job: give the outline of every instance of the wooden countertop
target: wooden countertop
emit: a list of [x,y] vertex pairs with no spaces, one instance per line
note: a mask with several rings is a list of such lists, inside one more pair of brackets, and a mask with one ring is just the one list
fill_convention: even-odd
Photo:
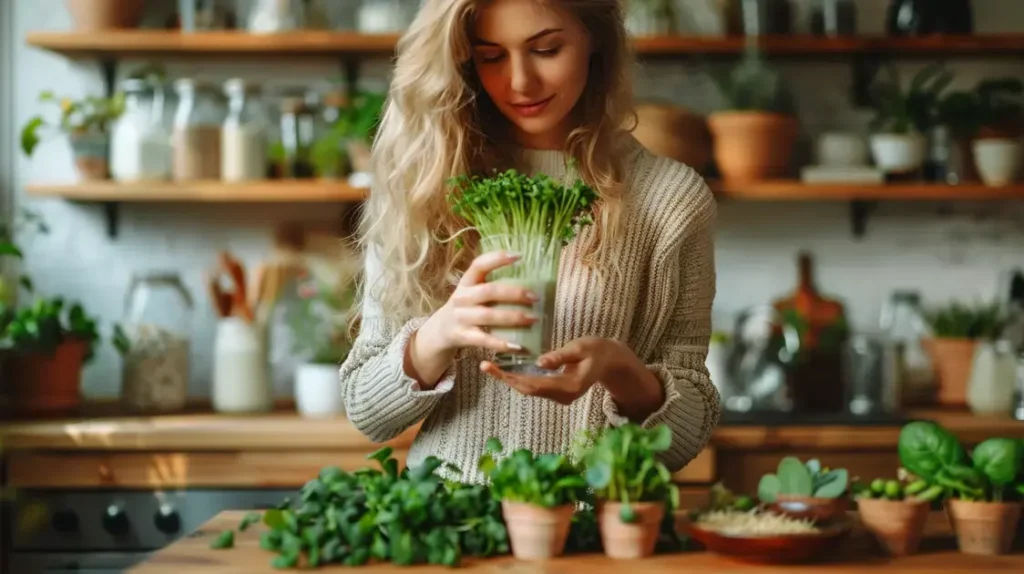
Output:
[[[365,451],[375,446],[343,417],[327,419],[303,419],[290,409],[269,414],[249,416],[233,416],[202,412],[156,416],[136,416],[110,415],[71,419],[13,423],[0,426],[0,446],[7,451],[45,450],[98,451],[273,451],[316,450]],[[854,449],[893,448],[897,442],[900,426],[799,425],[783,426],[722,424],[714,432],[710,444],[720,449],[805,448]],[[965,411],[922,410],[909,413],[912,418],[936,420],[955,433],[966,443],[975,443],[995,435],[1024,438],[1024,422],[1009,418],[979,417]],[[397,448],[408,447],[418,430],[414,427],[388,443]]]
[[[971,572],[978,574],[993,572],[1024,572],[1024,553],[993,557],[973,556],[958,553],[945,516],[937,512],[930,516],[920,554],[896,559],[882,558],[868,534],[857,530],[841,544],[839,555],[829,557],[827,563],[789,566],[763,566],[749,565],[702,551],[663,554],[640,561],[615,561],[598,554],[566,556],[546,562],[520,562],[509,556],[493,559],[469,561],[461,568],[418,566],[411,570],[423,574],[482,573],[509,572],[521,574],[613,574],[625,568],[636,567],[648,574],[675,574],[685,572],[692,574],[765,573],[782,574],[812,572],[816,574],[859,574],[893,572],[925,572],[936,574]],[[214,518],[194,533],[155,553],[146,562],[129,571],[138,574],[218,574],[276,572],[269,566],[274,554],[259,548],[258,539],[265,527],[260,525],[235,534],[235,545],[232,549],[214,550],[209,548],[210,541],[223,530],[236,528],[244,512],[225,512]],[[361,568],[371,572],[396,574],[410,572],[410,568],[385,563]],[[317,570],[325,572],[352,572],[352,567],[330,566]]]

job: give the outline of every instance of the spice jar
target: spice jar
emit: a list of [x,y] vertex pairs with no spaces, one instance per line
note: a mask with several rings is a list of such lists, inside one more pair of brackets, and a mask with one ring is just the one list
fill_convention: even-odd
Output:
[[311,159],[311,151],[315,140],[317,117],[307,105],[305,98],[300,95],[290,95],[282,98],[280,106],[281,115],[280,126],[281,147],[283,154],[278,167],[280,178],[313,178],[314,171]]
[[273,406],[273,391],[271,383],[266,329],[257,323],[250,322],[241,317],[231,316],[219,319],[214,346],[214,369],[212,391],[212,401],[214,409],[219,412],[236,413],[253,413],[270,411]]
[[224,87],[225,93],[229,99],[228,113],[223,126],[221,136],[221,179],[233,182],[262,179],[266,176],[267,150],[267,132],[268,122],[263,109],[255,95],[259,91],[253,86],[247,85],[244,80],[235,78],[227,81]]
[[175,117],[172,135],[173,149],[173,178],[178,181],[212,179],[219,179],[221,163],[221,130],[225,115],[223,103],[218,93],[210,86],[191,79],[179,79],[174,83],[179,99]]
[[163,126],[162,120],[164,104],[163,90],[142,79],[127,79],[120,85],[125,97],[124,111],[114,124],[111,133],[111,170],[113,178],[118,181],[149,181],[167,179],[170,174],[170,157],[169,136]]
[[133,276],[126,298],[125,319],[117,340],[123,357],[122,400],[127,409],[144,412],[168,412],[182,409],[185,405],[188,390],[191,323],[193,299],[176,272],[163,273],[150,273]]

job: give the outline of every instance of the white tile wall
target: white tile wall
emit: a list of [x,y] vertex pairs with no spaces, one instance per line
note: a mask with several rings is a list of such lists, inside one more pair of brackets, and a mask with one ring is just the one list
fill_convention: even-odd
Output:
[[[123,298],[132,271],[149,268],[179,268],[200,304],[196,314],[196,351],[190,391],[195,395],[207,394],[213,319],[200,280],[217,249],[228,247],[253,264],[268,245],[272,223],[285,219],[331,220],[341,214],[340,206],[244,206],[124,205],[120,238],[108,240],[99,208],[56,201],[33,201],[20,194],[24,184],[39,181],[72,181],[74,174],[68,147],[60,138],[44,143],[32,159],[23,158],[16,145],[19,127],[39,109],[34,100],[40,91],[48,88],[73,97],[101,89],[101,80],[93,63],[75,63],[24,45],[27,31],[66,29],[70,24],[62,0],[13,0],[3,19],[14,32],[0,34],[13,63],[12,81],[0,81],[0,100],[10,105],[14,124],[3,122],[5,140],[0,143],[0,185],[13,188],[16,201],[42,210],[55,229],[51,236],[39,238],[28,246],[28,269],[44,292],[81,299],[104,320],[104,329],[121,315]],[[796,250],[811,249],[817,257],[820,287],[846,301],[855,325],[869,328],[876,322],[881,303],[893,288],[918,287],[928,300],[993,294],[1001,271],[1024,264],[1024,218],[1014,205],[965,206],[952,215],[940,215],[942,205],[884,205],[869,223],[867,236],[859,240],[851,236],[847,205],[823,203],[762,204],[721,202],[717,246],[719,292],[715,305],[716,323],[725,326],[734,311],[784,293],[794,285]],[[847,88],[850,83],[850,67],[841,61],[831,63],[787,63],[782,66],[798,98],[806,141],[826,128],[863,128],[864,115],[850,108]],[[705,112],[716,107],[715,95],[699,73],[701,64],[665,62],[638,68],[638,95],[669,99]],[[168,65],[170,74],[222,78],[228,73],[262,79],[271,85],[318,82],[341,73],[332,61],[279,65],[269,62],[217,64],[203,61]],[[975,0],[977,29],[988,32],[1024,32],[1024,2],[1000,0]],[[92,396],[116,396],[119,386],[119,359],[108,345],[85,373],[85,392]],[[970,84],[984,74],[1024,74],[1024,64],[1010,59],[952,61],[951,66],[962,74],[959,82]],[[886,0],[858,0],[860,29],[867,34],[881,31]],[[386,63],[379,62],[370,75],[386,74]],[[798,14],[806,14],[807,0],[799,4]],[[13,164],[13,174],[5,168],[5,160]]]

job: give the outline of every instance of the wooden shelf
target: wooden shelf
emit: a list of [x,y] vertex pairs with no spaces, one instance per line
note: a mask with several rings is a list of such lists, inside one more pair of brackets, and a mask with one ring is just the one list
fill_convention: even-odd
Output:
[[272,180],[247,183],[227,183],[218,181],[131,183],[104,181],[54,185],[48,184],[29,185],[26,190],[32,197],[58,197],[74,201],[117,202],[286,202],[295,203],[318,202],[349,202],[362,200],[366,193],[365,189],[352,187],[343,181],[301,180]]
[[752,201],[945,201],[1000,200],[1024,199],[1024,183],[1000,187],[992,187],[977,183],[953,185],[926,183],[899,183],[876,185],[854,184],[806,184],[798,180],[781,180],[760,182],[738,183],[715,181],[709,182],[709,186],[721,197],[732,199]]
[[[370,35],[357,33],[310,30],[270,35],[259,35],[236,31],[220,31],[184,33],[173,30],[147,30],[132,29],[97,33],[71,32],[32,32],[25,38],[29,45],[72,57],[177,56],[224,55],[237,56],[321,56],[354,55],[391,57],[399,36],[395,34]],[[758,45],[770,54],[800,56],[870,54],[881,55],[982,54],[987,55],[1024,53],[1024,34],[1000,34],[996,35],[942,36],[904,38],[890,37],[850,37],[828,38],[808,35],[766,36],[758,39]],[[748,38],[741,36],[698,36],[674,35],[636,38],[634,43],[638,55],[663,56],[737,54],[744,49]]]

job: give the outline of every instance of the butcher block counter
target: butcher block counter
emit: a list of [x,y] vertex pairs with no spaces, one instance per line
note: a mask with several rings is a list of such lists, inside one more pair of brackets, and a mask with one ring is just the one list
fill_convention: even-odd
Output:
[[[747,564],[699,550],[663,554],[637,561],[615,561],[596,553],[565,556],[545,562],[517,561],[510,556],[490,559],[467,560],[462,567],[454,569],[442,566],[403,567],[390,564],[378,564],[357,569],[382,574],[403,574],[414,572],[423,574],[484,573],[547,574],[610,574],[633,568],[648,574],[747,574],[764,573],[781,574],[813,572],[817,574],[883,574],[887,572],[927,572],[931,574],[1024,572],[1024,554],[1018,553],[1001,556],[971,556],[957,552],[947,519],[937,511],[930,516],[920,554],[895,559],[883,557],[868,534],[856,528],[841,544],[839,552],[820,563],[789,566],[784,565],[766,566]],[[143,563],[131,570],[131,574],[220,574],[276,572],[269,564],[275,554],[259,548],[259,535],[266,528],[261,524],[235,534],[234,548],[210,550],[210,541],[222,531],[236,528],[245,512],[222,512],[194,533],[155,553]],[[354,572],[354,568],[332,565],[313,570],[328,573]]]
[[[350,470],[368,465],[366,455],[380,446],[369,441],[343,417],[327,419],[303,419],[285,405],[276,413],[252,416],[229,416],[210,413],[207,409],[178,415],[128,416],[101,412],[75,419],[0,424],[0,445],[6,462],[8,486],[28,488],[144,488],[221,487],[296,488],[330,464]],[[817,457],[834,467],[844,466],[857,475],[889,475],[897,463],[896,445],[903,419],[934,419],[959,436],[966,446],[993,436],[1024,437],[1024,422],[1006,418],[977,417],[965,411],[919,411],[907,413],[900,422],[869,424],[765,424],[724,420],[714,432],[707,449],[675,476],[678,483],[705,486],[719,480],[736,489],[755,490],[757,477],[774,469],[781,453],[807,458]],[[414,427],[385,444],[394,448],[396,456],[402,461],[419,428]]]

